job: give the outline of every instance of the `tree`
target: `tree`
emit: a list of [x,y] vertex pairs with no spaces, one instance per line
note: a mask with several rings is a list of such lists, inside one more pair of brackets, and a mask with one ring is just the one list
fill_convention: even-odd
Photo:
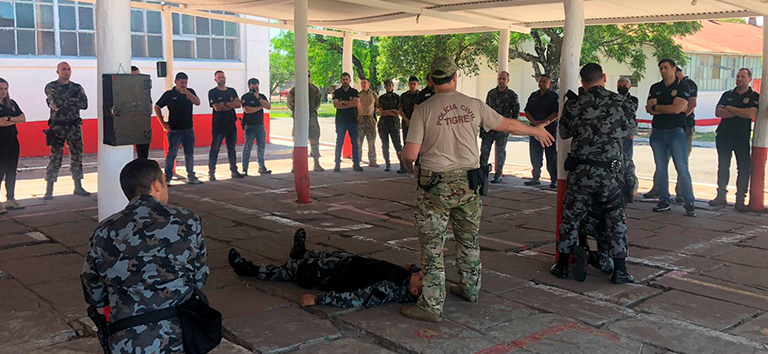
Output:
[[270,53],[270,94],[274,94],[280,87],[293,80],[294,74],[294,64],[293,57],[281,51],[273,50]]
[[[675,43],[674,38],[693,34],[702,28],[698,22],[678,22],[674,23],[657,23],[643,24],[586,26],[581,55],[581,64],[593,62],[599,63],[601,58],[612,59],[629,67],[636,78],[643,79],[648,58],[643,49],[646,45],[652,48],[655,59],[670,58],[683,65],[687,64],[687,59],[679,45]],[[546,73],[552,77],[553,87],[557,88],[560,71],[560,59],[563,41],[563,28],[543,28],[541,29],[532,29],[529,35],[518,34],[511,36],[509,55],[510,59],[521,59],[531,64],[536,76]],[[498,57],[498,34],[486,47],[482,51],[490,58],[489,65],[496,68]],[[526,51],[522,46],[527,42],[533,42],[533,53]]]
[[[381,77],[394,79],[398,78],[402,82],[412,75],[419,77],[421,80],[425,80],[430,65],[433,58],[440,55],[449,55],[453,57],[458,67],[464,72],[473,75],[479,72],[478,56],[483,55],[488,46],[485,42],[490,42],[495,34],[490,32],[467,34],[390,37],[381,38],[379,44],[380,57],[379,58]],[[495,42],[498,43],[498,35]]]

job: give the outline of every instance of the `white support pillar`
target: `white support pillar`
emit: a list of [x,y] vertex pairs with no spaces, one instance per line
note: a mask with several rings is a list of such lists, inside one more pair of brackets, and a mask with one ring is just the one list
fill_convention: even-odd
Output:
[[294,143],[294,162],[295,184],[297,195],[298,203],[309,203],[309,188],[308,155],[307,149],[308,141],[309,115],[309,99],[308,95],[309,89],[308,74],[308,0],[294,0],[294,7],[295,62],[295,96],[294,124],[295,128]]
[[[579,76],[581,51],[584,35],[585,21],[583,0],[564,0],[565,20],[563,46],[562,44],[559,83],[560,98],[559,107],[560,116],[562,115],[564,102],[567,90],[571,90],[577,92],[580,82]],[[557,137],[558,175],[558,186],[557,225],[558,231],[563,211],[563,201],[565,196],[567,172],[564,169],[564,161],[570,151],[571,139],[563,140]]]
[[353,71],[353,37],[351,33],[344,32],[343,41],[343,51],[342,56],[343,60],[342,64],[342,71],[350,74],[352,81],[350,85],[354,87],[355,78],[356,76]]
[[123,167],[133,159],[133,146],[124,146],[114,147],[103,144],[103,117],[102,73],[118,73],[118,69],[130,73],[131,59],[130,17],[131,9],[131,0],[98,0],[96,4],[97,87],[98,137],[98,218],[102,220],[123,209],[127,205],[127,200],[120,187],[119,175]]
[[164,39],[163,55],[166,63],[167,75],[165,78],[165,86],[166,90],[170,90],[174,85],[175,72],[174,71],[174,62],[173,39],[173,27],[171,6],[165,4],[162,8],[163,30],[163,41]]
[[510,33],[510,29],[502,29],[499,34],[498,60],[498,72],[504,71],[508,72],[509,68],[509,53]]
[[[749,208],[752,211],[764,211],[765,174],[766,162],[768,155],[768,89],[760,88],[759,109],[757,117],[755,121],[752,151],[752,157]],[[764,23],[763,30],[763,48],[762,79],[764,84],[768,73],[768,41],[768,27]],[[764,16],[764,21],[766,20],[766,16]]]

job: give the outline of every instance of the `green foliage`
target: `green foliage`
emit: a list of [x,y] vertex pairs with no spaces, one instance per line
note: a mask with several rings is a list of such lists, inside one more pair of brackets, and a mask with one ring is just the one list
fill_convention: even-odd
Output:
[[748,23],[746,19],[744,18],[734,18],[730,19],[721,19],[716,21],[723,22],[728,22],[733,23],[746,24]]

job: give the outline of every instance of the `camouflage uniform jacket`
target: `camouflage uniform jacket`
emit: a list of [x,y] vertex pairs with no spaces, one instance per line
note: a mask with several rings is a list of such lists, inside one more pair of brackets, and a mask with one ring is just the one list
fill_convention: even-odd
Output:
[[[317,117],[318,110],[321,105],[321,90],[315,85],[309,82],[309,112],[310,116]],[[287,104],[292,113],[292,117],[295,109],[295,86],[289,92],[287,100]]]
[[415,101],[418,96],[418,90],[415,94],[411,94],[408,90],[400,96],[399,108],[401,108],[405,114],[405,118],[410,119],[413,113],[415,105]]
[[517,119],[519,117],[520,107],[518,96],[514,91],[508,88],[503,91],[499,91],[498,87],[490,90],[487,95],[486,99],[486,103],[498,113],[504,117],[507,118]]
[[50,109],[50,121],[61,123],[65,125],[71,125],[80,119],[80,110],[84,110],[88,108],[88,101],[84,90],[81,85],[74,82],[65,85],[58,80],[49,83],[45,86],[46,102]]
[[[114,321],[155,310],[176,306],[187,300],[195,290],[203,287],[209,274],[201,221],[198,216],[186,209],[166,206],[150,196],[142,195],[131,200],[125,209],[102,221],[92,234],[88,252],[81,277],[86,302],[96,307],[111,306],[110,320]],[[157,323],[134,327],[112,334],[110,338],[113,353],[169,353],[183,350],[180,322],[177,317]]]
[[[396,93],[392,92],[390,93],[386,93],[378,97],[378,108],[380,108],[383,110],[396,110],[399,108],[400,98]],[[378,128],[383,129],[387,129],[387,131],[396,131],[400,129],[400,124],[398,116],[382,116],[378,123]]]
[[[371,308],[382,304],[391,302],[402,303],[414,302],[418,299],[412,296],[408,290],[408,286],[411,278],[409,275],[401,284],[397,284],[391,281],[384,280],[367,287],[351,292],[340,293],[333,291],[325,295],[317,295],[315,301],[317,305],[322,305],[347,308]],[[421,268],[413,264],[410,270],[412,274],[420,272]]]
[[569,99],[565,102],[563,115],[560,120],[560,137],[564,139],[573,138],[571,148],[571,155],[579,159],[600,161],[623,160],[622,139],[630,135],[630,132],[636,129],[637,122],[628,119],[632,114],[632,101],[603,87],[598,86],[590,89],[586,94]]

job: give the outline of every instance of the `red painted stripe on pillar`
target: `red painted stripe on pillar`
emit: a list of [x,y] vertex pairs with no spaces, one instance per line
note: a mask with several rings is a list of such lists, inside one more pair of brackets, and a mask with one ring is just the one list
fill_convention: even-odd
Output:
[[308,170],[308,149],[305,145],[304,147],[294,147],[293,164],[294,169],[295,187],[297,194],[297,200],[299,203],[308,204],[310,201],[309,194],[310,178]]
[[764,204],[765,180],[765,174],[766,162],[768,155],[768,148],[753,146],[752,150],[751,171],[751,180],[749,206],[749,210],[754,211],[762,211],[765,209]]
[[[563,203],[566,192],[566,180],[562,179],[558,179],[557,192],[557,198],[556,221],[556,246],[559,239],[559,232],[562,221],[562,216],[564,211],[564,207]],[[555,260],[557,260],[558,252],[556,247],[555,254]]]

